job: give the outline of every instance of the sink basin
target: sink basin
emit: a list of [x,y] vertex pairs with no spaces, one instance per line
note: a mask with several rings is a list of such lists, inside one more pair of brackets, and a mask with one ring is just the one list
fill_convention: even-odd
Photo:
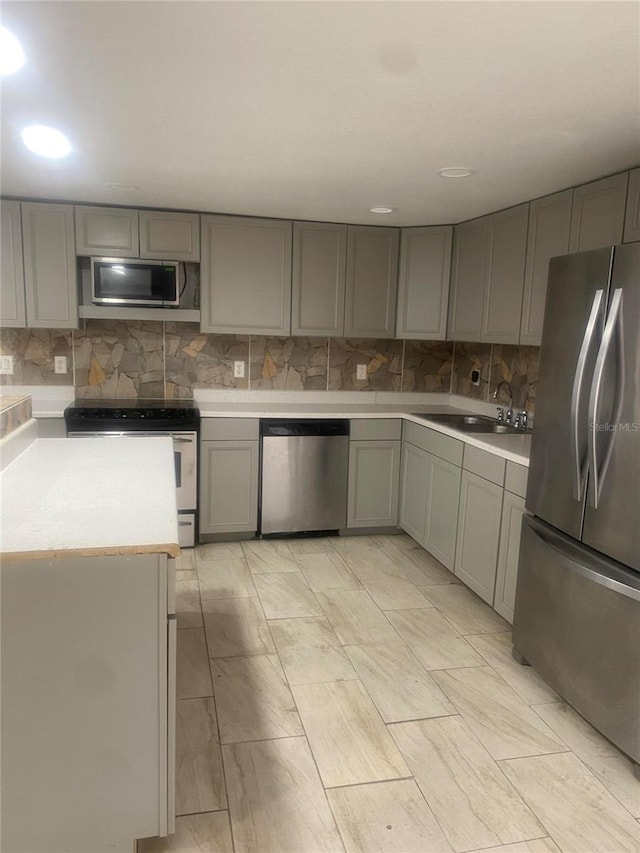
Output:
[[414,416],[444,424],[468,433],[519,434],[523,434],[525,431],[516,428],[510,424],[499,422],[487,416],[477,415],[468,415],[452,413],[433,414],[413,413]]

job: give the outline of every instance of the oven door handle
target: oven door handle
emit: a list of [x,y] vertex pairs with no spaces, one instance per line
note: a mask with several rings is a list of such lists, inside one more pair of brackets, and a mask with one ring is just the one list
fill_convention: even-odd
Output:
[[193,439],[191,438],[186,438],[175,436],[171,436],[174,443],[185,443],[189,444],[192,443]]

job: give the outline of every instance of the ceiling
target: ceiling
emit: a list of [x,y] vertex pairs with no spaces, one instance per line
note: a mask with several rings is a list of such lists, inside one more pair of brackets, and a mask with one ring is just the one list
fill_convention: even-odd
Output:
[[[3,2],[3,22],[23,42],[27,65],[2,83],[2,194],[9,195],[307,219],[400,225],[453,223],[634,166],[640,162],[640,6],[635,2],[405,2],[398,0],[287,2],[202,1],[47,2]],[[51,124],[68,134],[74,151],[65,161],[43,161],[21,145],[20,130],[29,123]],[[468,179],[443,179],[435,170],[458,165],[474,171]],[[367,210],[379,204],[395,208],[390,216],[376,216]],[[106,187],[113,182],[140,186],[136,192]]]

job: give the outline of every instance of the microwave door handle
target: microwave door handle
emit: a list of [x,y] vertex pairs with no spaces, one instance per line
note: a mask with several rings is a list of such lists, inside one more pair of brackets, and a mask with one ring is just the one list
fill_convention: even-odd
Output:
[[592,342],[603,299],[604,291],[600,289],[595,292],[588,321],[585,330],[576,366],[572,390],[570,416],[572,453],[574,465],[573,470],[574,477],[573,488],[573,497],[578,502],[582,501],[583,489],[586,478],[586,467],[581,457],[580,444],[579,406],[581,397],[587,358]]
[[[624,354],[622,320],[622,289],[618,288],[614,292],[609,313],[598,354],[590,393],[589,410],[590,419],[588,432],[589,450],[589,464],[592,480],[592,487],[590,491],[590,503],[593,508],[597,509],[603,483],[609,464],[615,439],[615,429],[621,413],[624,388]],[[608,431],[608,440],[602,463],[599,467],[596,440],[598,429],[597,419],[605,365],[616,327],[618,327],[616,395],[613,411],[613,429]]]

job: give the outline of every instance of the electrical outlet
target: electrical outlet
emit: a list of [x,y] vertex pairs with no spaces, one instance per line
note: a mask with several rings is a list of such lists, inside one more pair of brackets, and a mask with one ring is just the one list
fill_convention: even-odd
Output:
[[357,380],[367,380],[367,364],[357,364],[357,371],[356,376]]
[[238,360],[233,362],[233,374],[235,378],[245,378],[245,362]]
[[54,370],[56,374],[67,374],[67,356],[54,356]]
[[480,371],[476,369],[475,369],[471,371],[471,383],[476,386],[480,386]]
[[13,356],[9,355],[2,355],[0,358],[0,374],[6,375],[13,374]]

